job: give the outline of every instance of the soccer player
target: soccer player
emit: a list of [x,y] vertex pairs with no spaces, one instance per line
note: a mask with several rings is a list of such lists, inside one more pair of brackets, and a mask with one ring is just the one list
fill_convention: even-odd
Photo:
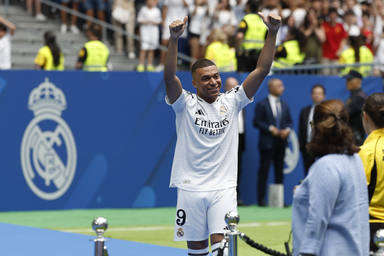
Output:
[[176,74],[178,43],[178,39],[185,30],[188,19],[174,21],[169,25],[170,37],[164,72],[164,76],[166,87],[166,100],[176,113],[176,122],[177,140],[170,183],[170,187],[176,187],[178,194],[174,237],[176,241],[187,241],[188,255],[209,255],[208,239],[210,235],[212,255],[217,255],[220,243],[224,237],[226,225],[224,218],[226,213],[230,211],[236,211],[237,158],[238,142],[238,118],[240,110],[252,101],[262,82],[269,72],[274,54],[277,33],[281,23],[281,17],[271,14],[267,17],[259,13],[269,31],[262,51],[255,70],[252,71],[242,84],[223,94],[219,92],[222,84],[218,69],[212,61],[205,59],[197,60],[192,66],[192,83],[196,90],[196,94],[184,90],[180,81]]

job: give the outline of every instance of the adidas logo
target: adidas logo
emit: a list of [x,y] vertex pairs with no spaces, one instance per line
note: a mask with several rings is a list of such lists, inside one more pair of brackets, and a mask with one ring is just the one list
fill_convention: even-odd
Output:
[[201,115],[204,116],[204,114],[202,110],[200,108],[198,111],[197,110],[195,114],[197,115]]

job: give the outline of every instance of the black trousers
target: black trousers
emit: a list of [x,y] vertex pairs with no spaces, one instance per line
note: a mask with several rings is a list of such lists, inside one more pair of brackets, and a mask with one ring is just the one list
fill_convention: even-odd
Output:
[[261,50],[255,50],[257,49],[253,50],[250,50],[246,51],[241,54],[239,54],[236,56],[237,60],[237,66],[238,64],[237,71],[240,72],[249,72],[253,71],[256,67],[256,66]]
[[243,133],[244,134],[239,134],[239,139],[238,156],[238,167],[237,184],[237,199],[240,199],[240,183],[242,175],[242,170],[243,166],[242,161],[243,152],[245,151],[245,134]]
[[284,179],[283,170],[284,164],[285,148],[286,144],[284,140],[278,139],[274,139],[274,142],[272,148],[267,150],[260,150],[260,165],[258,173],[258,201],[259,205],[264,205],[265,203],[266,188],[269,171],[271,163],[273,162],[274,168],[275,184],[283,184]]

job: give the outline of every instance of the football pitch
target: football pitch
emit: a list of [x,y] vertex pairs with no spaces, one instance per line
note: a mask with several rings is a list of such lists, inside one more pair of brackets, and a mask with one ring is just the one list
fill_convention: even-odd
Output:
[[[106,237],[172,247],[181,248],[186,248],[186,242],[173,242],[173,227],[175,212],[175,208],[152,208],[148,209],[101,209],[79,210],[41,211],[15,212],[0,212],[0,222],[34,227],[50,229],[83,234],[95,236],[95,234],[91,227],[92,220],[96,217],[102,216],[107,218],[109,226],[105,234]],[[239,230],[244,233],[255,241],[275,250],[285,253],[284,242],[288,240],[291,227],[291,208],[274,208],[250,206],[239,207],[239,213],[240,217]],[[265,255],[264,253],[252,248],[239,239],[238,244],[238,256],[245,256]]]

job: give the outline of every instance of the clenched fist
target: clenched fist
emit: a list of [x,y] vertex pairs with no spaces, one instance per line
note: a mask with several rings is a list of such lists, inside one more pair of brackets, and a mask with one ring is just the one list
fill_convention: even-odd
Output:
[[279,30],[281,23],[281,17],[278,15],[271,13],[273,14],[269,14],[266,18],[265,15],[263,13],[259,12],[258,15],[260,16],[267,27],[269,31],[276,32]]
[[188,17],[186,16],[183,21],[179,20],[179,19],[172,22],[169,26],[170,31],[170,35],[171,39],[178,39],[183,33],[186,27],[187,21],[188,21]]

